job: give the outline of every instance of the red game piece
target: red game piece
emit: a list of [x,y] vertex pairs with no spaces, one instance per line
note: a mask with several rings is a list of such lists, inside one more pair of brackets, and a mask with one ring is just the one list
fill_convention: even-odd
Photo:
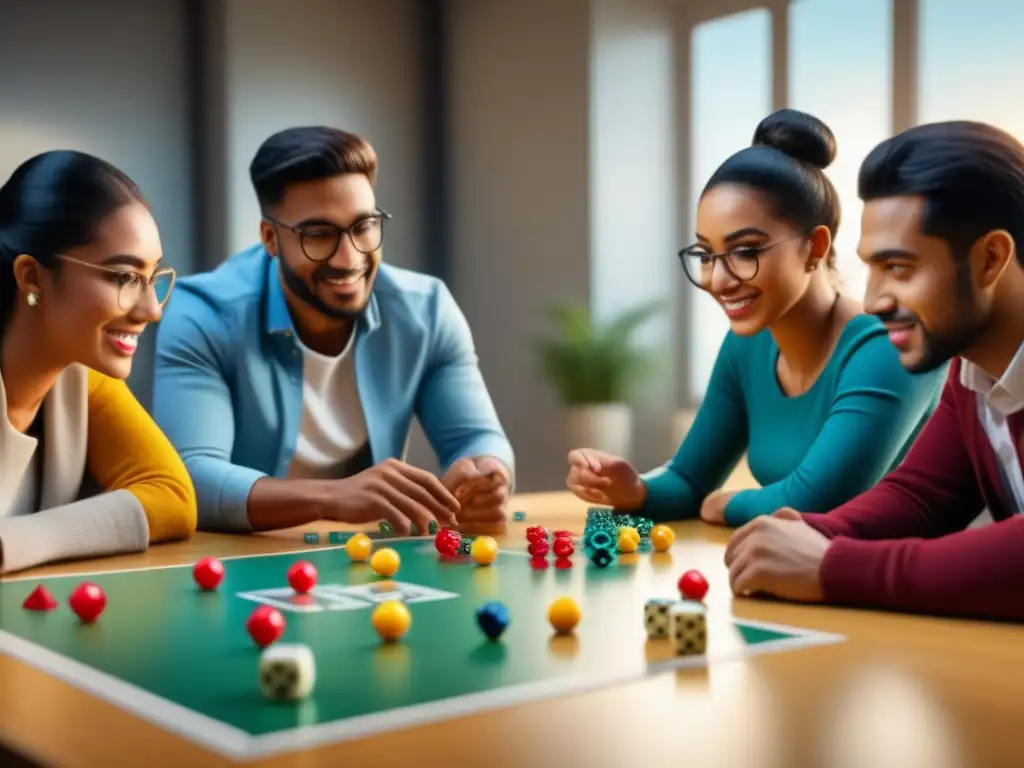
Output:
[[317,581],[318,573],[316,567],[311,563],[307,561],[298,561],[291,566],[288,571],[287,578],[289,583],[295,592],[302,594],[308,593],[315,585]]
[[23,603],[23,608],[35,611],[47,611],[55,609],[59,604],[49,591],[43,585],[39,585],[30,593]]
[[528,547],[528,552],[535,557],[543,557],[547,555],[549,551],[549,543],[544,539],[537,538],[531,541]]
[[531,566],[535,569],[545,569],[549,567],[549,563],[547,559],[543,557],[532,557],[530,561]]
[[526,537],[528,541],[533,542],[539,540],[546,540],[548,535],[547,530],[542,526],[532,526],[527,529]]
[[709,588],[709,584],[703,575],[698,570],[691,570],[684,573],[680,578],[677,586],[682,596],[686,599],[701,601],[707,593]]
[[552,548],[555,555],[560,558],[569,558],[574,552],[574,544],[571,538],[556,538]]
[[270,606],[262,605],[252,612],[246,624],[246,629],[258,647],[262,649],[273,643],[283,634],[285,627],[285,620],[282,614],[276,609]]
[[458,532],[451,529],[441,529],[435,537],[435,547],[440,554],[450,556],[456,555],[461,541],[461,536]]
[[573,564],[571,559],[567,557],[558,557],[555,561],[555,567],[558,569],[566,569],[571,568]]
[[95,583],[83,582],[74,589],[69,598],[69,604],[74,613],[85,623],[91,623],[102,613],[106,606],[106,597],[104,593]]
[[193,578],[202,590],[213,590],[220,584],[224,576],[225,572],[224,566],[218,559],[211,557],[204,557],[195,564],[193,570]]
[[554,533],[554,539],[567,538],[572,539],[573,535],[571,531],[565,530],[556,530]]

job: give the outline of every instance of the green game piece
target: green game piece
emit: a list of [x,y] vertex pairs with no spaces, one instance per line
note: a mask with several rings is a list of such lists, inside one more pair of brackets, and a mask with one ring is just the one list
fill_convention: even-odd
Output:
[[605,549],[612,547],[614,541],[611,533],[604,530],[595,530],[586,537],[584,543],[585,548],[598,550]]
[[310,544],[319,544],[319,534],[315,533],[306,533],[304,536],[305,543]]
[[514,521],[521,522],[526,520],[526,513],[521,511],[516,511],[513,516]]
[[653,529],[654,522],[650,519],[644,518],[636,518],[636,529],[641,538],[649,538]]
[[608,567],[615,559],[614,554],[609,549],[603,548],[597,548],[591,556],[591,560],[597,567],[602,568]]
[[460,541],[457,554],[463,556],[469,556],[474,538],[468,537],[463,537]]
[[385,520],[380,522],[379,527],[380,532],[385,533],[393,533],[394,531],[393,527],[389,522]]
[[340,532],[333,532],[333,531],[329,533],[329,543],[342,544],[346,543],[352,534],[348,533]]
[[437,522],[432,520],[429,524],[428,529],[430,535],[436,535],[439,530],[439,526]]

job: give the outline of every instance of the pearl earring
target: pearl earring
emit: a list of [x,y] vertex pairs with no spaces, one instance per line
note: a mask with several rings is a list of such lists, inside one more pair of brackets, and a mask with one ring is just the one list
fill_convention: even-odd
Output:
[[27,296],[27,301],[29,305],[34,307],[38,304],[39,300],[39,295],[34,292],[30,292]]

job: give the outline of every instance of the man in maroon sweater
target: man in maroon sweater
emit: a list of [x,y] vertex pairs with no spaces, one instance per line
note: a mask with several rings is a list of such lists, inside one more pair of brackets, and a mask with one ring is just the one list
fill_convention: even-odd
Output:
[[[881,317],[904,366],[910,371],[927,371],[953,360],[940,404],[902,464],[874,488],[827,514],[803,514],[787,508],[738,529],[725,554],[734,593],[951,616],[1024,620],[1024,376],[1024,146],[998,129],[977,123],[957,122],[919,126],[885,141],[868,154],[859,173],[859,195],[865,201],[859,255],[870,269],[864,309]],[[982,527],[968,528],[986,507],[995,522]]]

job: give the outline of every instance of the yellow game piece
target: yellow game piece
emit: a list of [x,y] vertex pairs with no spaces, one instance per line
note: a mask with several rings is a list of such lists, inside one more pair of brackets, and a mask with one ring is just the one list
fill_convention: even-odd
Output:
[[357,533],[349,539],[345,546],[345,550],[351,560],[358,562],[363,562],[370,556],[372,549],[372,540],[364,533]]
[[673,530],[668,526],[659,524],[653,527],[650,538],[654,549],[659,552],[664,552],[671,548],[675,540],[675,535]]
[[397,572],[400,566],[400,558],[397,552],[391,548],[383,548],[374,553],[370,561],[370,566],[373,571],[379,575],[389,578]]
[[624,553],[631,553],[636,552],[639,544],[639,541],[631,536],[628,531],[630,529],[623,529],[619,531],[618,546],[619,552]]
[[475,562],[480,565],[491,565],[495,560],[498,553],[498,545],[494,538],[487,536],[480,536],[475,539],[471,546],[470,555]]
[[398,640],[405,635],[411,625],[412,620],[411,613],[403,602],[395,600],[391,600],[380,603],[374,610],[371,619],[373,625],[378,634],[384,641],[391,642]]
[[548,613],[548,620],[556,631],[560,634],[566,634],[572,632],[581,619],[581,612],[575,601],[568,597],[560,597],[549,606]]
[[635,527],[623,527],[619,529],[620,538],[624,532],[629,538],[631,538],[638,546],[640,542],[640,535],[638,531]]

